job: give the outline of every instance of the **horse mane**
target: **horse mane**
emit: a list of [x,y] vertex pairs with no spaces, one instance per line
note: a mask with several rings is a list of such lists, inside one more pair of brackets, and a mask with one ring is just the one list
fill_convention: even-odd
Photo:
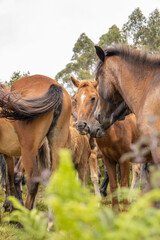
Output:
[[[106,57],[115,56],[119,56],[128,61],[132,61],[132,64],[134,61],[134,63],[152,67],[159,68],[160,66],[160,55],[156,54],[151,55],[145,51],[141,51],[131,47],[127,45],[114,45],[116,46],[112,46],[105,49],[104,52]],[[101,62],[100,60],[97,65],[95,73],[97,74],[98,71],[103,64],[102,60]]]

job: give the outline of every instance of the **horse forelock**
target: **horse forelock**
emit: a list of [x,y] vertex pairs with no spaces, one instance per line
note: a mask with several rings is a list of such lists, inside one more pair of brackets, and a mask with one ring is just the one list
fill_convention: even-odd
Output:
[[83,88],[89,86],[93,85],[92,84],[92,80],[88,79],[89,80],[82,80],[79,85],[78,89]]

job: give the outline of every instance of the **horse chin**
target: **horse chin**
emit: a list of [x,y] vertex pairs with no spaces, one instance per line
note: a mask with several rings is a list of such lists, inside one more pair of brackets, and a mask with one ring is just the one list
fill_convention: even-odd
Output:
[[106,133],[103,129],[99,128],[97,129],[96,129],[90,132],[90,136],[93,138],[101,138],[105,137]]
[[89,133],[84,131],[79,132],[81,131],[78,132],[82,135],[87,135]]
[[104,129],[108,129],[112,124],[112,120],[110,118],[106,118],[108,119],[105,119],[100,123],[103,128]]
[[105,137],[106,133],[105,135],[105,132],[99,132],[97,133],[95,138],[101,138]]
[[81,135],[87,135],[88,133],[88,129],[82,129],[76,128]]

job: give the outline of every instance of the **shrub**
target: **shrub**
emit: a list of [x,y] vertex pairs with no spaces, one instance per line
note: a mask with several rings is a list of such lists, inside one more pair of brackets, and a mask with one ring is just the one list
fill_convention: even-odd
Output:
[[73,240],[77,240],[81,239],[86,240],[101,240],[105,239],[132,240],[143,239],[147,240],[151,239],[154,240],[160,238],[160,229],[159,225],[160,221],[160,210],[154,207],[154,202],[160,199],[160,189],[155,189],[146,194],[142,197],[138,197],[137,201],[131,205],[128,212],[116,213],[109,208],[100,206],[100,201],[85,188],[83,188],[81,182],[76,177],[76,172],[72,163],[70,153],[66,150],[60,151],[59,167],[57,171],[53,174],[46,190],[47,202],[49,208],[52,212],[54,217],[54,228],[49,232],[47,232],[47,219],[39,212],[35,209],[30,211],[20,205],[15,199],[11,198],[13,205],[20,210],[14,211],[11,215],[10,220],[18,221],[23,225],[24,229],[17,235],[17,239],[21,239],[26,240],[31,239],[36,240],[36,239]]

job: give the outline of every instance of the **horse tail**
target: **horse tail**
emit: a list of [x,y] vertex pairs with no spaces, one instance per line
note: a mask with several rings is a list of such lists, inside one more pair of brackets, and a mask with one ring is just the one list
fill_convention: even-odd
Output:
[[63,96],[63,92],[62,87],[54,84],[52,84],[49,88],[47,92],[41,96],[36,98],[28,99],[22,98],[20,94],[19,95],[15,93],[11,92],[7,93],[4,90],[0,89],[0,106],[2,109],[0,113],[0,118],[6,118],[12,120],[31,120],[35,118],[43,115],[53,110],[57,113],[62,107]]

